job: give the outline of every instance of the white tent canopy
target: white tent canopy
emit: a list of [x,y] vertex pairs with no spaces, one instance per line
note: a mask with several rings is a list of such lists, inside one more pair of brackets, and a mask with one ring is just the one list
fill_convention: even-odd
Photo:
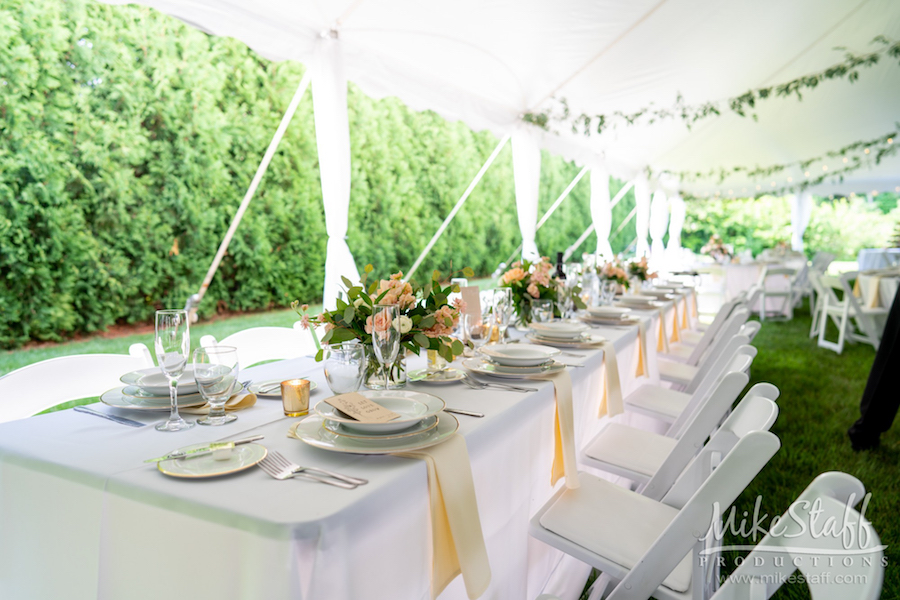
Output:
[[[263,56],[312,64],[319,38],[336,34],[343,51],[346,77],[373,97],[397,96],[413,109],[431,109],[450,119],[461,119],[472,127],[507,134],[517,127],[523,113],[552,106],[552,98],[565,98],[574,115],[673,107],[679,92],[690,106],[734,97],[754,88],[776,84],[825,69],[843,59],[844,50],[861,53],[878,49],[870,43],[877,35],[900,39],[900,3],[893,0],[763,0],[722,2],[714,0],[558,0],[550,1],[468,0],[434,3],[405,0],[340,0],[297,2],[290,0],[191,0],[142,0],[209,33],[239,38]],[[564,123],[559,134],[538,132],[541,146],[586,164],[600,163],[611,175],[630,180],[649,167],[653,172],[706,171],[710,168],[782,164],[809,159],[860,140],[876,138],[896,129],[900,71],[895,59],[883,58],[877,67],[861,69],[858,82],[829,81],[797,98],[773,98],[757,107],[758,121],[729,113],[698,122],[690,131],[679,119],[620,127],[588,138],[570,133]],[[879,165],[818,186],[815,192],[891,190],[900,185],[900,157],[891,157]],[[752,195],[758,186],[803,181],[803,171],[795,168],[765,182],[738,177],[683,183],[681,189],[693,194]]]

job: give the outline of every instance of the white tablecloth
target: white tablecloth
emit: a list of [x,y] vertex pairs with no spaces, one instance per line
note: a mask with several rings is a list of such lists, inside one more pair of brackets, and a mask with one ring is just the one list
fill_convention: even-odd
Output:
[[[137,430],[69,410],[0,425],[0,598],[23,600],[48,598],[122,600],[177,598],[228,600],[270,598],[328,600],[353,599],[430,600],[430,527],[425,466],[419,461],[389,456],[360,456],[326,452],[285,437],[292,419],[283,418],[280,402],[262,400],[255,407],[238,413],[238,422],[222,428],[197,427],[177,434],[157,432],[151,426]],[[561,554],[527,536],[528,519],[553,494],[550,478],[553,449],[554,399],[550,382],[528,382],[540,390],[530,394],[471,390],[459,384],[438,387],[413,384],[409,387],[441,395],[450,407],[484,412],[485,419],[458,416],[470,455],[478,502],[493,578],[484,598],[518,600],[537,597],[560,562]],[[351,491],[303,481],[276,482],[257,468],[213,480],[170,479],[142,460],[185,445],[247,435],[265,434],[262,443],[300,464],[326,468],[370,479],[370,484]],[[586,351],[585,368],[571,368],[578,448],[598,432],[602,352]],[[642,383],[658,381],[655,340],[648,334],[648,379],[636,380],[637,328],[598,330],[614,341],[625,395]],[[313,405],[329,394],[320,366],[306,358],[254,367],[243,372],[241,378],[258,380],[304,376],[318,382]],[[444,599],[466,598],[460,576],[439,596]],[[162,415],[126,411],[127,416],[152,423]],[[654,312],[646,313],[648,333],[657,332]],[[640,418],[622,414],[616,419],[634,422]]]
[[885,268],[900,264],[900,249],[896,248],[886,249],[863,249],[858,252],[858,270],[862,271],[872,269],[876,269]]
[[861,299],[861,304],[865,307],[875,307],[890,308],[900,284],[900,274],[892,273],[859,273],[859,288]]

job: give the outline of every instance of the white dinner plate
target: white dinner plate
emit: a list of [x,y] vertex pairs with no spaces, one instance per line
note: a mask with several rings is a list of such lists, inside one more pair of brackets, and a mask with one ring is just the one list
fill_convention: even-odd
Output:
[[583,315],[582,321],[596,327],[622,327],[636,325],[640,323],[640,318],[636,317],[612,318],[606,318],[594,317],[590,315]]
[[576,339],[589,330],[589,327],[583,323],[575,321],[562,320],[554,321],[540,323],[534,322],[531,325],[531,329],[537,334],[543,337],[558,339]]
[[659,299],[670,299],[674,298],[673,291],[668,289],[655,289],[654,288],[641,290],[643,295],[652,296]]
[[[293,378],[287,379],[277,379],[258,382],[253,382],[248,388],[250,392],[256,395],[260,398],[267,399],[282,399],[280,384],[282,381],[286,381]],[[317,387],[317,382],[310,380],[310,392],[314,391]],[[265,393],[260,393],[261,388],[267,391]]]
[[[125,374],[119,379],[123,384],[138,386],[148,393],[159,396],[168,396],[169,385],[168,380],[159,367],[150,367]],[[186,394],[197,393],[198,389],[193,373],[193,365],[188,364],[178,380],[178,391]]]
[[[122,393],[127,396],[141,400],[144,400],[148,403],[153,403],[170,405],[170,398],[168,394],[162,396],[148,393],[145,389],[137,386],[130,385],[123,388]],[[183,393],[180,390],[177,398],[186,400],[191,399],[198,399],[202,398],[199,392],[191,394]]]
[[494,364],[520,367],[539,366],[552,361],[554,357],[560,354],[559,350],[548,346],[503,343],[489,345],[479,348],[478,352],[486,357]]
[[617,298],[618,301],[621,305],[638,309],[644,309],[655,308],[657,305],[657,298],[652,296],[636,295],[624,295]]
[[[224,460],[218,460],[211,454],[193,458],[183,458],[161,461],[157,463],[159,471],[170,476],[182,478],[203,478],[214,477],[233,473],[247,469],[259,463],[267,454],[267,449],[257,444],[249,443],[235,447],[228,458]],[[183,448],[185,450],[201,447],[208,446],[208,442],[203,444],[197,444]]]
[[469,370],[479,374],[511,379],[526,379],[534,375],[559,372],[565,369],[566,365],[562,363],[555,362],[537,367],[506,367],[499,365],[495,365],[478,358],[464,360],[463,366]]
[[323,427],[330,432],[338,436],[368,440],[387,440],[403,438],[421,434],[430,430],[436,427],[438,423],[438,415],[424,419],[411,427],[405,430],[393,433],[379,434],[355,431],[347,427],[343,424],[326,419],[323,422]]
[[423,369],[410,372],[408,376],[408,381],[417,383],[438,384],[444,384],[451,383],[463,380],[466,376],[465,372],[459,369],[453,368],[447,368],[440,371],[428,372],[427,369]]
[[590,335],[580,340],[554,340],[540,337],[532,333],[525,335],[528,340],[536,343],[555,346],[559,348],[579,349],[577,348],[586,349],[597,348],[606,341],[605,337],[597,335]]
[[446,405],[443,400],[431,394],[410,390],[365,390],[357,392],[365,397],[388,409],[401,415],[400,417],[391,421],[382,423],[362,423],[341,412],[323,400],[314,406],[315,412],[323,418],[343,424],[355,431],[373,433],[390,433],[400,431],[411,427],[421,421],[442,411]]
[[[145,398],[139,398],[132,396],[128,396],[123,393],[124,387],[118,387],[103,393],[100,397],[100,401],[107,405],[119,408],[159,411],[166,411],[170,410],[170,402],[162,403],[156,400],[149,400]],[[185,407],[202,406],[207,402],[197,394],[183,397],[179,394],[177,398],[177,403],[179,407]]]
[[291,436],[317,448],[337,452],[363,454],[386,454],[412,451],[429,447],[444,441],[458,430],[459,424],[456,418],[447,413],[442,412],[437,415],[438,423],[436,427],[420,434],[397,439],[358,439],[335,435],[324,427],[324,419],[318,415],[312,415],[294,424],[290,430]]
[[595,307],[588,307],[587,311],[591,317],[612,319],[615,318],[626,318],[631,311],[631,308],[608,306],[597,306]]

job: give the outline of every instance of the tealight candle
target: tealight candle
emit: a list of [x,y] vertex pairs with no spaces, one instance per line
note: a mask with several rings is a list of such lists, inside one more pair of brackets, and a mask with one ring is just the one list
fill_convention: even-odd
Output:
[[284,414],[289,417],[297,417],[307,415],[309,408],[310,382],[304,379],[294,379],[281,382],[281,391],[283,404]]

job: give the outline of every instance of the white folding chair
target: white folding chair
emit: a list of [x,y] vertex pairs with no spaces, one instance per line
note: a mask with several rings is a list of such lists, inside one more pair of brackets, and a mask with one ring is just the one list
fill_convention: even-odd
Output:
[[208,335],[201,337],[200,343],[202,347],[229,346],[236,347],[241,368],[246,368],[258,363],[266,361],[296,358],[315,354],[317,350],[310,331],[284,327],[257,327],[243,330],[230,335],[218,342],[214,336]]
[[64,402],[97,396],[121,384],[119,378],[129,372],[155,366],[146,345],[137,343],[130,346],[128,355],[110,354],[89,354],[65,356],[41,361],[15,370],[0,378],[0,423],[28,417]]
[[847,335],[852,341],[870,344],[877,350],[881,341],[882,329],[876,322],[875,318],[879,316],[886,318],[890,308],[880,307],[871,307],[863,306],[853,292],[852,284],[859,276],[859,272],[848,272],[842,274],[839,278],[850,316],[856,325],[856,329],[848,326]]
[[761,323],[757,321],[748,321],[743,325],[739,331],[739,334],[747,337],[750,342],[754,341],[753,340],[761,329]]
[[[575,489],[563,488],[531,518],[529,531],[532,536],[600,570],[602,574],[591,593],[591,598],[598,598],[612,585],[608,600],[646,600],[652,596],[660,600],[701,599],[703,574],[698,557],[706,533],[779,449],[778,437],[768,431],[751,431],[740,437],[718,466],[692,493],[688,493],[695,472],[704,468],[700,455],[693,461],[660,502],[585,473],[579,473],[580,486]],[[757,402],[775,404],[765,398],[755,397]],[[712,457],[702,453],[704,461]]]
[[[865,488],[859,480],[845,473],[828,471],[815,478],[781,518],[778,526],[773,525],[767,534],[727,579],[711,600],[766,600],[799,569],[814,600],[877,600],[881,594],[884,574],[883,547],[877,534],[866,519],[854,507],[865,496]],[[814,529],[813,523],[835,523],[839,525],[837,533],[826,532],[821,526]],[[848,527],[855,533],[846,539],[841,533]]]
[[739,303],[739,299],[735,298],[726,302],[722,305],[711,323],[707,326],[697,331],[689,330],[682,332],[682,337],[683,343],[695,346],[700,343],[702,339],[709,337],[709,343],[715,337],[728,318]]
[[[704,446],[711,432],[715,431],[748,381],[748,377],[743,372],[732,372],[725,376],[707,400],[695,411],[683,433],[678,436],[671,437],[611,422],[584,448],[582,459],[583,464],[629,479],[638,485],[637,491],[648,497],[661,499],[692,459]],[[774,401],[778,396],[778,389],[770,384],[756,384],[744,397],[722,425],[727,430],[733,429],[736,422],[742,422],[746,411],[740,407],[752,397],[761,396]],[[776,417],[772,415],[755,424],[746,425],[750,428],[768,429]]]
[[810,268],[816,272],[824,274],[827,270],[829,266],[835,259],[835,255],[828,252],[819,251],[814,256]]
[[742,306],[735,309],[722,327],[714,342],[707,348],[697,365],[689,365],[659,358],[657,362],[660,379],[684,388],[688,387],[698,374],[702,376],[715,361],[724,348],[739,331],[749,317],[749,311]]
[[823,310],[825,302],[825,298],[828,293],[822,281],[822,277],[824,277],[824,273],[811,268],[808,276],[812,291],[810,294],[810,308],[812,319],[809,337],[811,338],[816,337],[819,333],[819,321],[823,316]]
[[[759,311],[760,319],[764,321],[768,313],[767,298],[782,298],[782,307],[774,315],[782,315],[788,320],[792,320],[794,300],[793,280],[797,270],[791,268],[766,266],[761,273],[759,281],[760,290],[759,297],[760,307]],[[779,285],[772,286],[777,281]]]

